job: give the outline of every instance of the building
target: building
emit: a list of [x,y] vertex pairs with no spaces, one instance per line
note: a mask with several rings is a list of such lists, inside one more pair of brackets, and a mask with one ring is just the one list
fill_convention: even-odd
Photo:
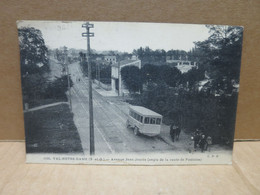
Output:
[[170,63],[168,64],[174,63],[178,66],[187,65],[192,66],[196,66],[196,62],[189,61],[187,56],[186,56],[184,61],[180,55],[179,59],[174,59],[174,56],[166,56],[166,63]]
[[141,69],[141,60],[140,60],[134,56],[133,55],[132,59],[124,60],[117,63],[111,65],[111,87],[113,91],[117,92],[119,96],[123,96],[126,91],[128,91],[124,86],[122,82],[121,74],[121,70],[123,67],[130,66],[135,66]]
[[104,59],[105,61],[111,64],[113,64],[117,63],[117,61],[116,56],[105,56]]

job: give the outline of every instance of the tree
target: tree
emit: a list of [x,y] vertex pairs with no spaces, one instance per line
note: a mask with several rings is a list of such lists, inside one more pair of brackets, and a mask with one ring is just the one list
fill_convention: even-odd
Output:
[[164,50],[158,50],[160,49],[155,50],[155,51],[149,48],[150,47],[146,47],[144,48],[140,47],[139,49],[135,50],[133,50],[133,54],[138,56],[138,57],[142,62],[142,64],[146,64],[161,65],[166,62],[166,51]]
[[54,81],[49,82],[46,88],[46,94],[45,92],[44,97],[48,99],[52,99],[67,100],[66,92],[68,89],[68,79],[69,77],[70,83],[70,87],[74,86],[70,76],[68,77],[66,76],[68,75],[63,75],[65,76],[57,77],[56,77]]
[[228,26],[208,25],[209,31],[211,33],[210,37],[206,40],[201,42],[196,42],[196,48],[204,55],[199,57],[200,63],[204,64],[205,69],[209,72],[210,76],[213,80],[213,87],[216,90],[224,89],[225,93],[230,93],[230,89],[232,88],[232,80],[238,82],[240,69],[241,57],[242,42],[243,28],[236,26]]
[[31,101],[38,98],[42,96],[46,87],[47,81],[43,74],[49,71],[48,56],[48,50],[46,46],[40,30],[30,27],[19,28],[18,32],[20,48],[21,73],[22,77],[21,76],[22,83],[24,102]]
[[142,83],[141,72],[139,68],[135,66],[126,66],[121,69],[121,73],[122,79],[125,85],[131,93],[132,92],[137,92],[141,90],[142,88]]
[[143,81],[146,82],[157,82],[157,81],[159,78],[159,67],[151,64],[147,64],[143,66],[141,70],[142,74]]
[[160,67],[159,71],[159,75],[160,79],[166,83],[168,85],[172,87],[175,87],[180,83],[181,77],[182,76],[180,70],[175,67],[171,67],[166,65],[164,65]]
[[32,27],[23,27],[18,30],[19,42],[20,46],[21,70],[22,75],[28,74],[39,73],[41,74],[49,70],[48,61],[48,50],[43,39],[41,31]]

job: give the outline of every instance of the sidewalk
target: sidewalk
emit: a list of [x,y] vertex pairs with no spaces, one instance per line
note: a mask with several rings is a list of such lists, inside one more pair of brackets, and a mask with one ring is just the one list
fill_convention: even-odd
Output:
[[55,106],[63,104],[68,104],[68,102],[57,102],[55,103],[49,104],[36,107],[29,109],[24,110],[24,113],[33,111],[40,110],[46,108]]
[[179,140],[176,140],[173,142],[170,135],[170,126],[168,125],[162,124],[161,132],[159,136],[160,136],[163,141],[168,144],[175,147],[178,151],[182,151],[189,152],[192,150],[193,146],[193,142],[191,140],[191,136],[188,134],[183,130],[181,132],[179,138]]
[[105,97],[115,97],[119,95],[114,91],[110,90],[110,91],[105,90],[101,87],[100,87],[96,84],[93,82],[93,85],[92,83],[94,90],[95,88],[95,92],[96,91],[101,95]]

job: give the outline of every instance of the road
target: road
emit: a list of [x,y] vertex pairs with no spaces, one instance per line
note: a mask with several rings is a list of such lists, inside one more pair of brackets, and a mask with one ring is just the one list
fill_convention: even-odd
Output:
[[[148,137],[143,135],[135,136],[132,129],[126,128],[126,122],[127,118],[126,114],[119,109],[120,104],[115,101],[110,101],[109,98],[101,96],[93,87],[93,98],[94,120],[95,142],[95,154],[101,154],[105,153],[109,154],[114,153],[145,153],[154,152],[158,153],[168,152],[173,150],[173,146],[166,143],[158,137]],[[69,65],[69,69],[71,76],[71,78],[74,84],[71,89],[72,107],[72,111],[74,114],[74,121],[80,136],[84,153],[89,154],[89,130],[88,83],[88,79],[83,76],[79,63],[77,62]]]

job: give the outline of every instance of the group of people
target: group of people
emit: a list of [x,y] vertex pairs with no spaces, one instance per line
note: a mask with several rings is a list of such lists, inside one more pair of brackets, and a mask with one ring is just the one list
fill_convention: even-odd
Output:
[[206,136],[203,131],[201,131],[198,129],[197,128],[195,132],[194,132],[192,137],[191,138],[194,142],[194,149],[196,152],[197,148],[198,148],[203,152],[209,149],[209,147],[212,143],[212,138],[209,136],[206,137]]
[[[209,150],[210,150],[210,145],[212,145],[212,138],[210,136],[206,136],[206,135],[202,130],[196,129],[194,133],[192,135],[191,139],[194,143],[194,151],[196,151],[198,149],[202,150],[200,151],[203,152]],[[172,141],[172,142],[177,141],[179,140],[180,132],[181,134],[181,129],[177,126],[173,124],[171,124],[170,129],[170,134]]]

